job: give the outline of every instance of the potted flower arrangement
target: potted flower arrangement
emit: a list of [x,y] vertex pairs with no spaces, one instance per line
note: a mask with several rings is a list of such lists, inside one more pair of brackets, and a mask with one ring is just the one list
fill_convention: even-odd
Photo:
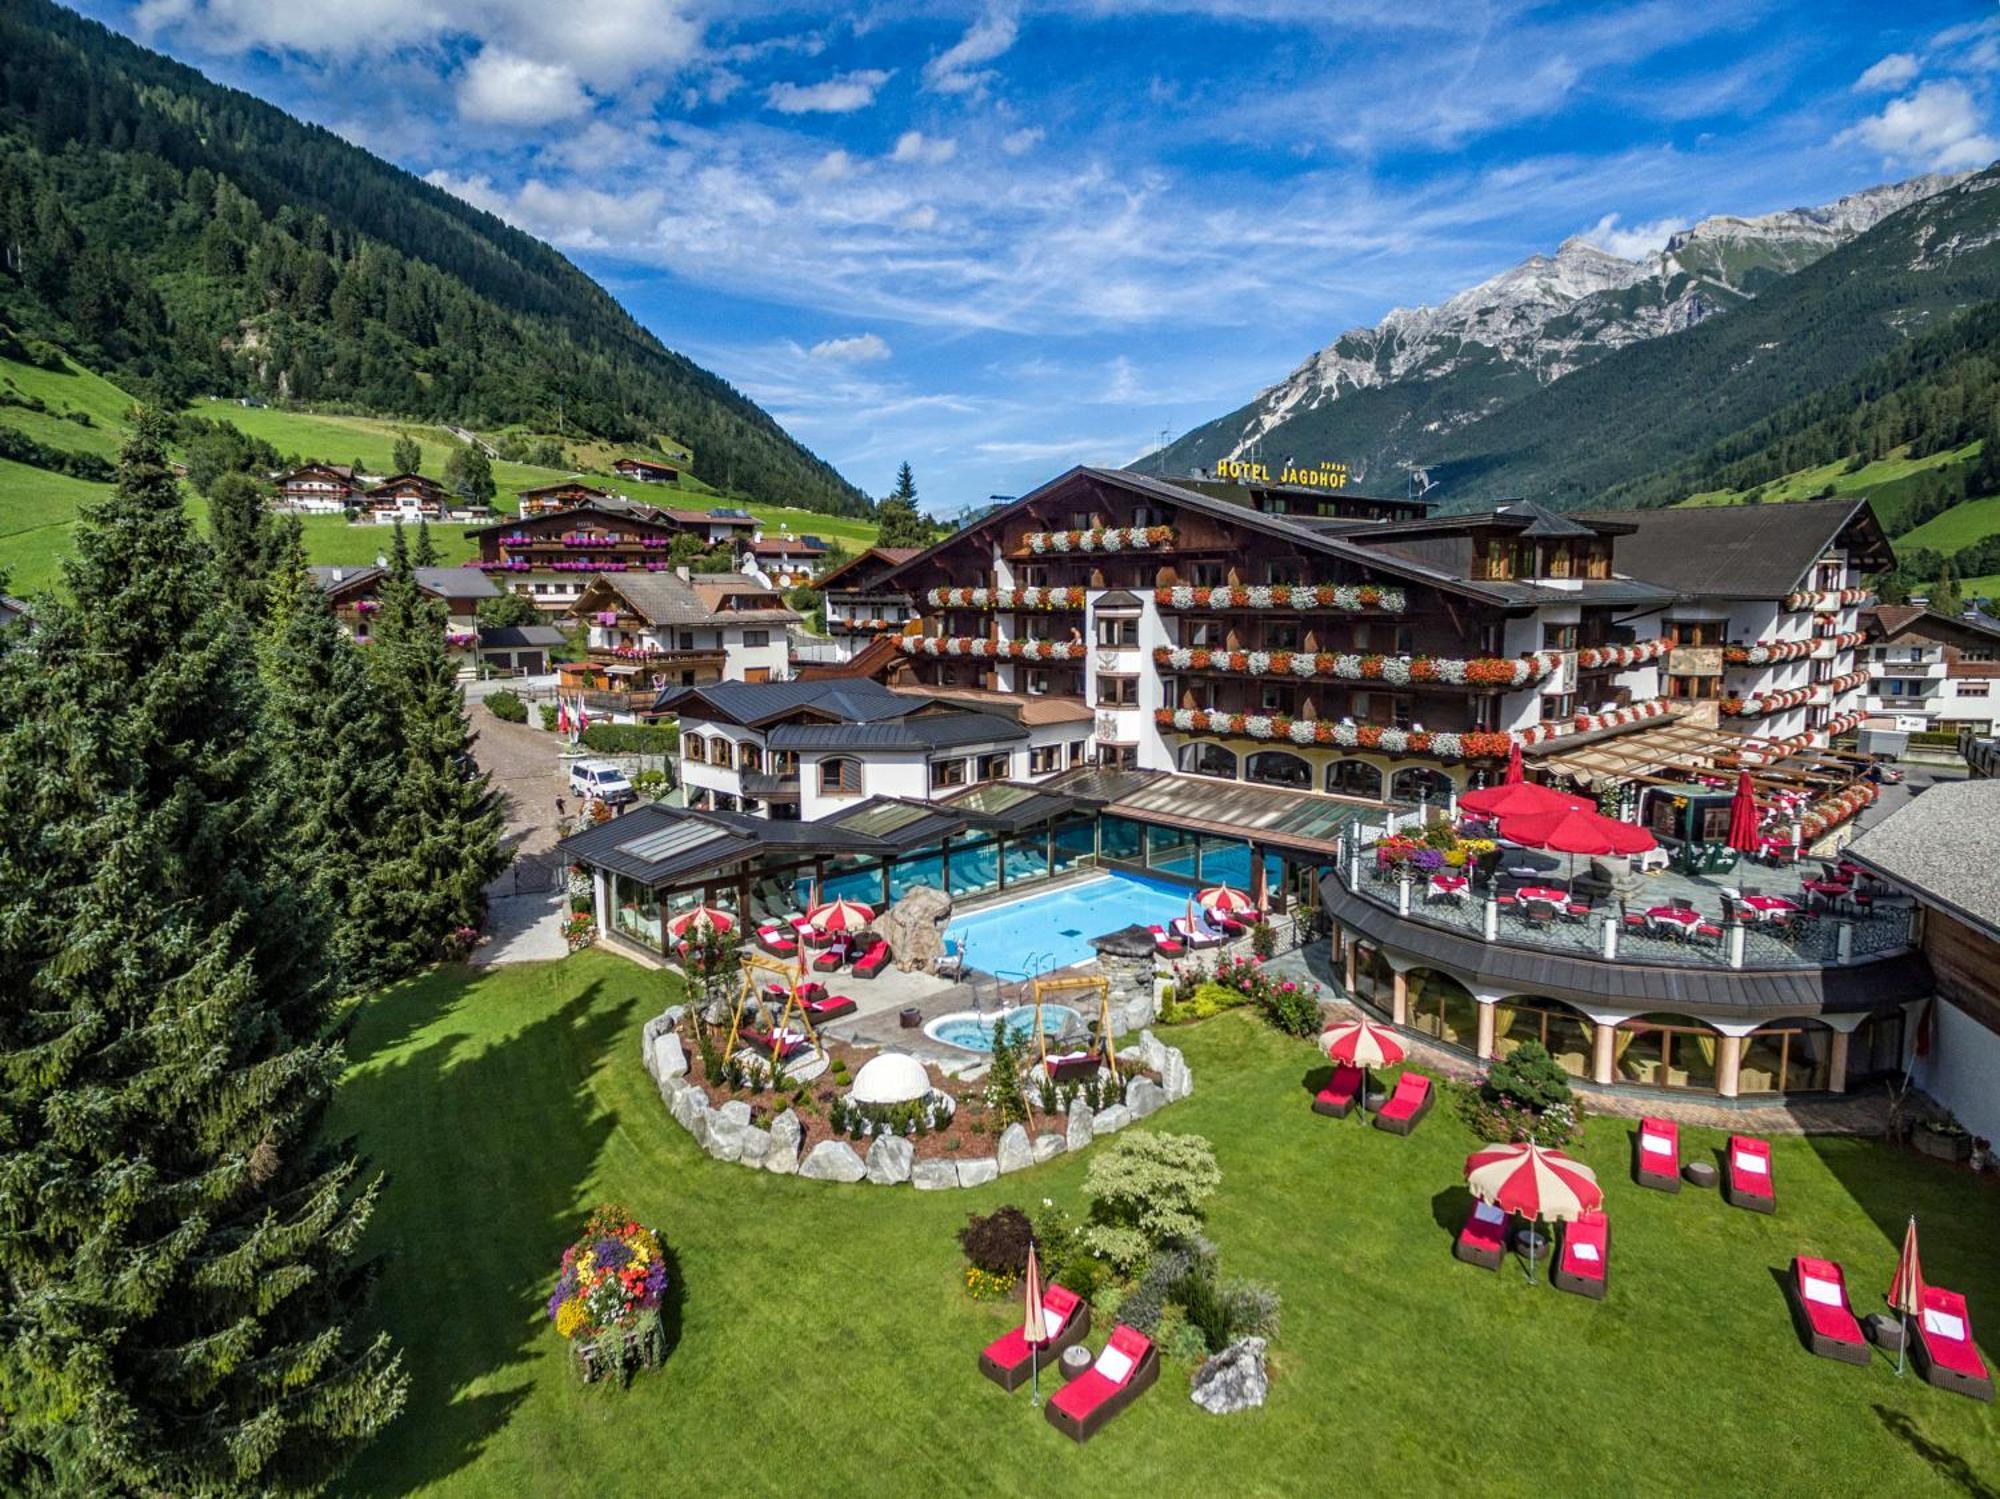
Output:
[[555,1285],[545,1307],[556,1332],[573,1344],[579,1376],[589,1383],[615,1370],[627,1378],[636,1367],[656,1367],[665,1355],[665,1335],[660,1313],[668,1282],[664,1252],[657,1235],[616,1205],[598,1207],[586,1222],[582,1236],[564,1252]]
[[1918,1122],[1911,1138],[1919,1153],[1944,1161],[1967,1161],[1972,1154],[1973,1141],[1969,1132],[1950,1113],[1925,1117]]

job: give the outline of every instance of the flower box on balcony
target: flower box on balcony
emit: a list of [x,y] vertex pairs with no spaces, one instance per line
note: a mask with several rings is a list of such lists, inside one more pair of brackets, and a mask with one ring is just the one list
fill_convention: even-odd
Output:
[[1304,679],[1323,678],[1384,683],[1388,685],[1433,684],[1460,686],[1526,687],[1551,675],[1563,665],[1559,653],[1541,652],[1518,658],[1445,658],[1302,651],[1233,651],[1194,647],[1156,647],[1154,663],[1163,669],[1221,672]]
[[1028,551],[1037,554],[1101,553],[1168,548],[1174,545],[1178,534],[1172,526],[1152,526],[1029,533],[1023,540]]
[[1154,596],[1157,607],[1176,610],[1273,609],[1290,611],[1331,610],[1350,612],[1403,613],[1408,601],[1403,589],[1370,584],[1350,585],[1321,584],[1200,587],[1179,585],[1156,588]]
[[958,608],[1008,610],[1071,610],[1085,608],[1088,592],[1082,587],[967,588],[941,587],[929,590],[926,596],[927,606],[934,609]]

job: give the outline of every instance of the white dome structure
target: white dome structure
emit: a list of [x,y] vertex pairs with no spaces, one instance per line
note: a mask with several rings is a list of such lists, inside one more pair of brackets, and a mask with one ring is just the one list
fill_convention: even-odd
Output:
[[890,1105],[917,1101],[928,1097],[934,1088],[924,1065],[914,1057],[898,1053],[885,1053],[868,1060],[856,1072],[849,1093],[851,1100],[857,1104]]

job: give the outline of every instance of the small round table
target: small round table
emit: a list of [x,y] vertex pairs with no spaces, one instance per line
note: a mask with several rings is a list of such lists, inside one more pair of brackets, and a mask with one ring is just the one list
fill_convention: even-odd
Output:
[[1688,1184],[1702,1188],[1712,1188],[1716,1186],[1718,1177],[1717,1168],[1712,1162],[1702,1161],[1694,1161],[1686,1164],[1682,1172],[1683,1178]]
[[1515,1232],[1514,1243],[1517,1253],[1539,1260],[1546,1259],[1552,1244],[1551,1237],[1532,1226],[1524,1226]]
[[1901,1317],[1889,1312],[1877,1310],[1863,1318],[1862,1325],[1865,1336],[1876,1347],[1886,1352],[1901,1352],[1905,1341],[1905,1328]]
[[1058,1364],[1060,1376],[1065,1383],[1072,1381],[1091,1368],[1093,1360],[1087,1347],[1077,1344],[1063,1350],[1059,1357]]

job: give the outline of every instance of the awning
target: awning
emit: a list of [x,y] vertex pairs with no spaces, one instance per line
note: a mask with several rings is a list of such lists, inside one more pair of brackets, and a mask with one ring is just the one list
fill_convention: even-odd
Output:
[[1557,743],[1535,760],[1542,769],[1572,777],[1580,785],[1591,786],[1598,782],[1712,771],[1716,757],[1742,748],[1742,739],[1737,735],[1687,722],[1670,722],[1640,728],[1572,747]]
[[[1364,822],[1380,828],[1390,809],[1379,804],[1348,800],[1327,795],[1179,773],[1156,773],[1142,784],[1126,786],[1102,809],[1109,815],[1251,841],[1268,848],[1306,854],[1322,862],[1336,854],[1341,831],[1351,824]],[[1064,784],[1062,789],[1074,793],[1081,784]]]

